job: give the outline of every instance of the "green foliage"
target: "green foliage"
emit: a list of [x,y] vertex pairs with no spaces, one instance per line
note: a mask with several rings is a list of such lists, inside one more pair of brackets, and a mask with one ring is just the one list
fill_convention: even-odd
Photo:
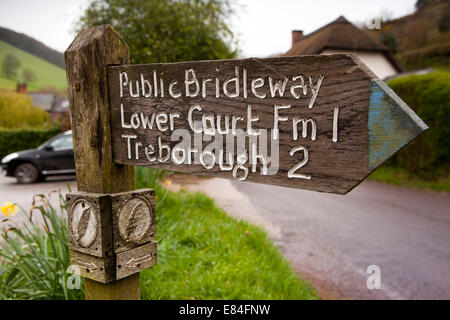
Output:
[[389,81],[388,84],[418,115],[431,128],[418,137],[406,147],[396,154],[393,160],[392,164],[400,167],[421,177],[432,179],[442,172],[446,172],[450,165],[450,92],[450,72],[437,72],[424,75],[417,75],[402,77]]
[[416,9],[420,10],[430,5],[430,4],[439,2],[441,0],[417,0],[415,4]]
[[135,171],[135,176],[136,184],[142,188],[150,188],[157,189],[161,187],[160,185],[163,180],[167,177],[170,172],[165,170],[161,170],[152,168],[145,168],[143,169],[136,166]]
[[27,68],[26,68],[22,70],[22,80],[27,83],[30,82],[34,82],[38,79],[37,78],[35,74],[31,69]]
[[439,31],[442,32],[442,33],[447,32],[450,30],[450,10],[445,10],[443,14],[439,20],[439,25],[438,23]]
[[369,31],[372,35],[392,48],[385,34],[391,34],[396,38],[398,57],[404,67],[408,70],[414,70],[429,67],[450,68],[450,53],[449,48],[450,42],[450,33],[448,27],[450,20],[450,1],[434,0],[417,1],[418,9],[416,13],[391,20],[382,24],[381,30],[377,30]]
[[27,149],[34,148],[38,147],[38,146],[56,135],[60,132],[58,127],[51,127],[47,128],[33,128],[11,129],[0,129],[0,159],[10,153]]
[[20,211],[25,217],[25,222],[20,224],[15,222],[14,218],[0,220],[1,231],[0,240],[0,299],[28,299],[32,300],[55,299],[83,299],[83,286],[78,290],[66,288],[70,276],[69,270],[70,260],[67,244],[67,232],[66,217],[61,215],[65,210],[65,200],[59,193],[59,210],[53,206],[50,200],[50,196],[36,195],[33,200],[32,208],[29,215],[24,210]]
[[227,0],[190,0],[186,1],[166,0],[93,0],[85,11],[79,23],[79,29],[104,24],[111,24],[123,38],[130,48],[132,63],[170,62],[234,58],[237,54],[229,47],[234,36],[227,25],[227,19],[232,12],[231,8]]
[[7,54],[4,58],[2,64],[2,72],[9,78],[17,77],[18,73],[18,70],[21,64],[19,60],[15,55],[11,54]]
[[430,180],[424,179],[402,168],[398,167],[386,166],[382,166],[372,173],[369,177],[369,179],[384,183],[387,183],[411,188],[433,190],[433,191],[450,192],[450,175],[442,169],[435,179]]
[[[22,69],[29,69],[35,74],[37,78],[35,82],[28,83],[28,90],[30,91],[43,90],[51,87],[61,91],[66,89],[67,83],[65,70],[40,58],[0,40],[0,61],[3,61],[7,53],[14,54],[20,61]],[[0,68],[0,88],[16,89],[18,77],[8,78]]]
[[11,91],[0,89],[0,158],[10,153],[21,150],[35,148],[52,137],[59,133],[59,128],[55,127],[49,127],[49,117],[46,111],[31,105],[31,97]]
[[[301,281],[263,230],[245,222],[235,220],[216,207],[212,199],[201,193],[191,193],[182,191],[175,194],[156,187],[157,203],[158,265],[141,273],[141,290],[143,299],[318,299],[317,295],[308,283]],[[146,181],[141,178],[154,176],[154,170],[143,168],[136,168],[136,187],[147,187]]]
[[386,33],[383,33],[381,40],[383,44],[390,48],[393,53],[396,53],[398,49],[397,42],[395,37],[392,33],[388,32],[384,32]]
[[450,67],[450,41],[435,43],[431,45],[421,48],[407,51],[398,55],[399,60],[406,69],[411,70],[418,69],[426,67]]
[[49,122],[49,117],[47,112],[40,108],[32,106],[31,101],[31,97],[27,95],[17,93],[12,91],[0,89],[0,128],[8,128],[37,127],[45,125]]

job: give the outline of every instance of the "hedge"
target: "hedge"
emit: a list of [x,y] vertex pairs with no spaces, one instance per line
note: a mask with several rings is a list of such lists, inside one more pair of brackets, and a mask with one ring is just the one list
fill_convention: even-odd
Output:
[[0,89],[0,128],[6,128],[10,129],[14,128],[31,127],[41,127],[49,123],[49,116],[46,111],[38,107],[33,106],[32,103],[31,97],[27,95],[14,92],[10,90]]
[[450,66],[450,41],[445,42],[437,42],[425,47],[410,50],[402,53],[398,55],[398,58],[402,64],[407,70],[411,70],[423,68],[428,67],[441,67]]
[[415,75],[402,77],[389,81],[388,84],[424,121],[431,128],[414,140],[406,147],[396,154],[390,164],[396,165],[401,167],[424,178],[434,178],[443,173],[448,174],[450,165],[450,72],[442,71],[423,75]]
[[51,127],[49,128],[33,128],[11,129],[0,129],[0,159],[6,155],[13,152],[28,149],[35,148],[56,135],[61,132],[58,127]]

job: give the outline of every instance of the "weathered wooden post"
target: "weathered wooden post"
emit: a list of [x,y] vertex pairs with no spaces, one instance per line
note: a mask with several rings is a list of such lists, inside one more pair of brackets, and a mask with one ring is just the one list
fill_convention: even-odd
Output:
[[[114,164],[112,159],[110,121],[110,105],[107,84],[107,66],[129,64],[129,50],[127,46],[113,29],[109,26],[100,26],[81,31],[65,53],[70,108],[78,190],[91,193],[105,194],[129,191],[135,189],[134,176],[134,167],[125,165]],[[123,279],[106,284],[85,278],[85,291],[86,299],[140,299],[140,291],[139,272]]]

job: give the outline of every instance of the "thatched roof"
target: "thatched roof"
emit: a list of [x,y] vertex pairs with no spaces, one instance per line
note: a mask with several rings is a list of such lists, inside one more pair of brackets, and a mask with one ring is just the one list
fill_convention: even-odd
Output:
[[400,72],[404,70],[387,46],[381,43],[362,30],[350,23],[345,17],[341,16],[339,18],[304,37],[294,44],[292,48],[282,56],[289,56],[304,55],[319,54],[326,49],[332,49],[358,51],[376,51],[380,52],[386,56],[396,70]]

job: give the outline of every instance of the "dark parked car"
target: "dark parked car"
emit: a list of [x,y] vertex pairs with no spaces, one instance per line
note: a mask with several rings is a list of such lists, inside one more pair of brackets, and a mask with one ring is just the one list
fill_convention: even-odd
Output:
[[55,175],[61,175],[74,174],[75,170],[73,148],[71,131],[70,130],[56,136],[35,149],[31,149],[12,153],[4,157],[1,162],[2,172],[5,176],[15,177],[19,183],[32,183],[40,180],[44,180],[46,176]]

